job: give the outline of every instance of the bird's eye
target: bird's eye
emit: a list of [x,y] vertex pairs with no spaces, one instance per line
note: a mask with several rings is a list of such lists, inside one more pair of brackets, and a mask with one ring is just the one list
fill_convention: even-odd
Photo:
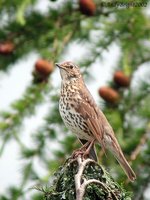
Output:
[[71,69],[73,69],[73,66],[71,65],[68,67]]

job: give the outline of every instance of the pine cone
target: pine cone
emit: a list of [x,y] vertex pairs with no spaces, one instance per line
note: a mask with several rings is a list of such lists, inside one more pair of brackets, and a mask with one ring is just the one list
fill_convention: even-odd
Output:
[[11,42],[3,42],[5,43],[0,43],[0,54],[7,55],[7,54],[11,54],[13,51],[15,47],[13,43]]
[[54,70],[54,66],[53,66],[52,62],[48,62],[48,61],[43,59],[39,59],[35,64],[35,68],[32,74],[33,74],[34,78],[34,82],[37,83],[44,82],[42,81],[47,81],[49,76],[52,72]]
[[130,84],[130,78],[127,76],[121,71],[116,71],[114,75],[114,81],[118,86],[123,87],[128,87]]
[[40,74],[44,76],[48,76],[51,72],[52,74],[52,72],[54,68],[52,63],[48,62],[48,61],[43,59],[39,59],[35,64],[35,70]]
[[96,10],[96,6],[93,0],[80,0],[79,3],[80,7],[80,11],[84,14],[88,16],[93,16],[94,15]]
[[101,87],[99,90],[99,94],[106,102],[113,103],[113,104],[118,102],[120,98],[119,93],[115,90],[109,87],[104,86],[106,87]]

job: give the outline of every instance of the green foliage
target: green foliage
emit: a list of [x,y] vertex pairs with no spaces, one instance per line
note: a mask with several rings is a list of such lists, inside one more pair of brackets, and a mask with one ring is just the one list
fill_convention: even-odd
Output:
[[0,151],[2,153],[5,143],[13,137],[14,138],[20,143],[20,140],[18,136],[18,132],[23,121],[23,118],[27,116],[33,115],[36,107],[39,104],[44,100],[44,95],[47,90],[50,89],[47,84],[43,83],[39,85],[31,85],[25,92],[24,96],[20,99],[14,102],[11,106],[11,107],[13,110],[13,112],[3,112],[1,113],[0,132],[1,137],[3,141],[3,145]]
[[[84,200],[91,200],[89,199],[97,200],[112,199],[125,200],[129,200],[131,199],[129,194],[111,178],[109,174],[104,169],[104,168],[99,165],[95,163],[88,163],[85,168],[83,175],[82,176],[87,179],[85,180],[95,179],[101,182],[101,185],[92,183],[87,186],[84,198]],[[63,199],[70,200],[74,200],[76,196],[75,187],[74,177],[77,173],[78,169],[79,165],[78,167],[77,161],[68,160],[63,167],[58,170],[55,174],[55,178],[51,187],[45,191],[41,191],[45,193],[45,199],[50,200]]]

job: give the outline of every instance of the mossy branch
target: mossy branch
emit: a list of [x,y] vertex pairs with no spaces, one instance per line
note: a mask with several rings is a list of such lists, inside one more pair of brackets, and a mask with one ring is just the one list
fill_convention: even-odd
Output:
[[55,174],[55,178],[53,182],[51,187],[47,188],[47,191],[43,190],[40,191],[44,192],[44,196],[45,200],[80,200],[131,200],[130,194],[126,192],[119,184],[114,181],[106,170],[100,165],[93,160],[88,158],[84,158],[79,155],[78,157],[74,159],[70,158],[65,162],[64,166],[61,167]]

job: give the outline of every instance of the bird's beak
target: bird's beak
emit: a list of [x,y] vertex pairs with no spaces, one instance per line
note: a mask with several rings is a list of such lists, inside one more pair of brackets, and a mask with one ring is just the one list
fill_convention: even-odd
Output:
[[65,67],[64,67],[60,64],[59,63],[55,63],[56,66],[60,69],[62,69],[66,71]]
[[59,63],[55,63],[55,65],[59,68],[61,68],[61,65]]

